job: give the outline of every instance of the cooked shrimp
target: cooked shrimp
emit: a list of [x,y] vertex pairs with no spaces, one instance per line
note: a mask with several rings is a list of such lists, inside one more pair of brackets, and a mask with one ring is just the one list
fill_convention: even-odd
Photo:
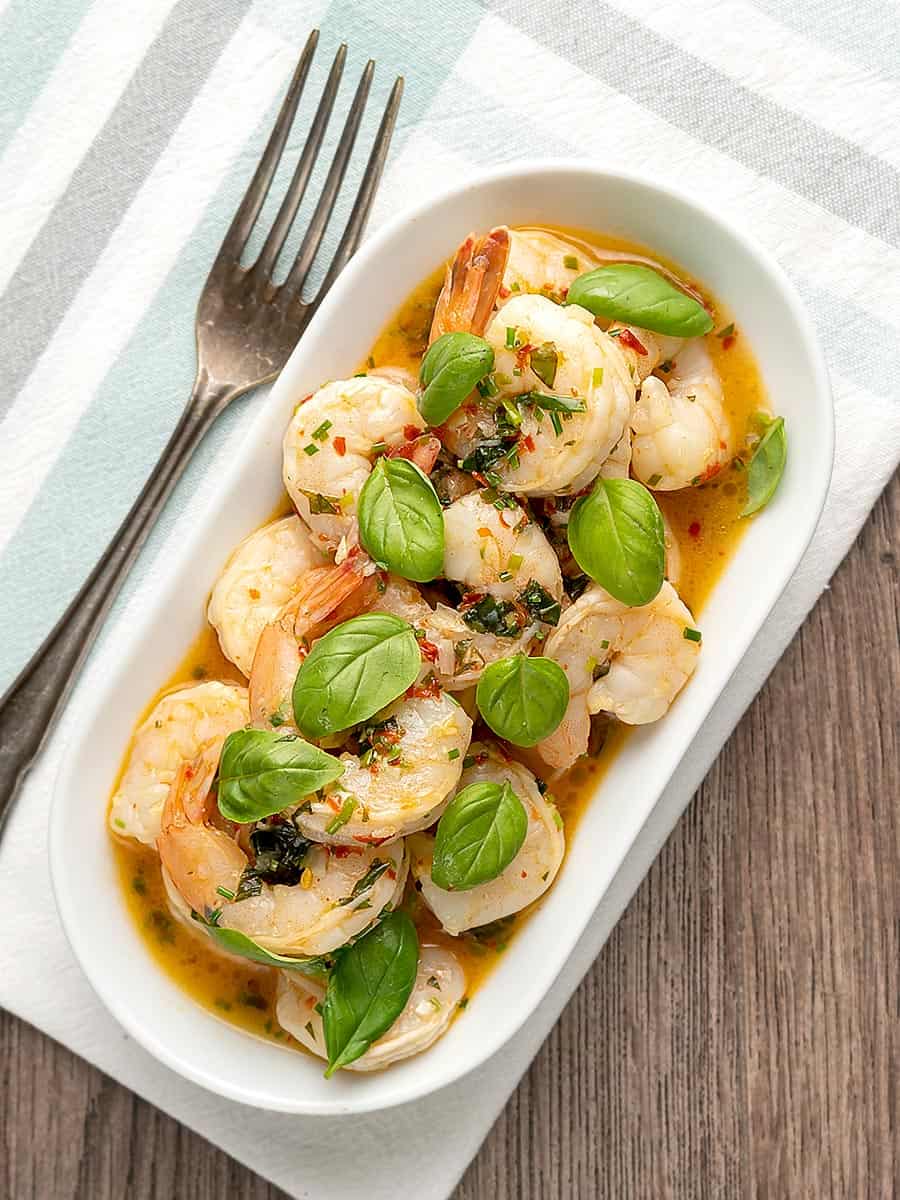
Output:
[[336,549],[345,537],[350,544],[356,539],[356,509],[360,490],[371,470],[377,447],[395,448],[416,438],[426,426],[417,409],[415,396],[405,387],[374,375],[330,382],[298,406],[283,438],[283,473],[285,486],[300,516],[312,528],[314,539],[323,549]]
[[323,565],[326,559],[311,543],[309,530],[297,516],[292,515],[270,523],[245,538],[232,553],[211,593],[207,615],[217,634],[223,654],[249,677],[257,644],[264,627],[271,622],[296,591],[302,575],[310,568]]
[[[495,378],[500,385],[501,396],[514,396],[532,392],[547,393],[582,402],[583,410],[564,414],[556,425],[552,415],[531,404],[522,412],[517,464],[501,460],[495,468],[502,479],[502,489],[528,495],[559,494],[584,485],[593,478],[621,438],[630,419],[634,400],[634,385],[617,344],[596,326],[590,313],[576,305],[562,307],[541,295],[514,296],[493,319],[485,335],[495,352]],[[529,349],[550,345],[558,357],[551,388],[533,371]],[[519,349],[509,348],[509,330],[513,330]]]
[[211,747],[217,755],[227,734],[244,726],[249,718],[247,689],[230,683],[208,681],[199,684],[180,687],[162,697],[136,731],[129,750],[123,775],[113,797],[109,820],[113,831],[152,846],[159,832],[162,810],[171,785],[182,762],[193,760],[204,748]]
[[501,300],[512,294],[540,292],[556,299],[563,299],[574,279],[598,265],[598,260],[582,246],[577,245],[559,236],[540,229],[509,229],[509,253],[500,293]]
[[483,237],[471,233],[459,247],[453,261],[446,266],[444,284],[435,307],[429,341],[432,342],[442,335],[451,332],[469,332],[482,335],[492,314],[500,291],[509,254],[510,232],[506,227],[496,227]]
[[460,705],[437,687],[425,685],[396,700],[359,733],[366,748],[362,754],[340,753],[345,771],[335,783],[308,799],[294,817],[297,827],[309,839],[338,845],[383,844],[423,828],[437,819],[458,782],[471,737],[472,721]]
[[271,952],[299,957],[325,955],[364,931],[386,906],[399,900],[405,885],[407,862],[403,843],[379,850],[360,847],[335,849],[316,845],[307,852],[300,881],[295,885],[261,883],[260,893],[237,901],[226,898],[238,892],[242,873],[250,863],[228,824],[223,829],[212,824],[218,813],[212,786],[219,755],[204,754],[193,763],[181,765],[164,807],[157,847],[170,884],[187,907],[207,917],[216,911],[218,927],[240,931]]
[[674,490],[705,481],[717,473],[732,457],[732,433],[724,405],[724,396],[720,378],[702,337],[685,342],[671,362],[671,370],[662,379],[653,374],[644,379],[633,415],[632,470],[637,478],[656,490]]
[[[465,974],[456,957],[442,946],[421,946],[415,983],[405,1007],[386,1033],[373,1043],[365,1053],[345,1068],[354,1071],[372,1071],[412,1056],[428,1048],[446,1031],[466,988]],[[282,971],[279,976],[276,1004],[276,1016],[280,1025],[305,1047],[323,1058],[327,1057],[323,1027],[319,1008],[326,990],[318,981],[294,972]]]
[[341,564],[311,568],[303,575],[293,596],[259,636],[249,679],[250,718],[257,724],[292,725],[290,694],[300,665],[315,639],[331,628],[368,608],[378,591],[378,576],[367,572],[370,565],[365,558],[353,553]]
[[558,559],[540,527],[529,519],[523,508],[511,502],[511,507],[498,508],[477,492],[471,492],[444,509],[445,550],[444,555],[444,576],[475,591],[488,593],[497,599],[513,600],[531,580],[537,582],[558,601],[562,595],[562,580]]
[[442,603],[431,606],[413,583],[391,576],[384,591],[372,605],[372,611],[384,611],[399,616],[421,632],[423,655],[442,689],[456,692],[476,684],[485,667],[502,658],[518,653],[526,653],[540,628],[537,622],[530,623],[517,634],[501,636],[473,629],[460,612]]
[[696,667],[700,643],[685,636],[685,630],[695,630],[694,619],[670,583],[664,582],[658,595],[646,606],[630,607],[612,598],[599,584],[592,584],[563,616],[545,644],[544,654],[558,662],[569,678],[570,700],[566,715],[555,732],[538,744],[538,752],[548,765],[563,770],[587,751],[591,715],[605,711],[627,724],[646,724],[663,716]]
[[454,935],[519,911],[535,900],[551,886],[563,859],[565,842],[561,819],[552,804],[540,793],[534,776],[525,766],[506,757],[495,744],[472,743],[469,758],[475,757],[475,764],[464,771],[460,781],[461,787],[478,782],[508,783],[524,805],[528,818],[528,829],[524,843],[514,859],[497,878],[468,890],[451,892],[438,888],[430,878],[435,838],[428,834],[415,834],[409,841],[412,871],[424,900],[447,932]]

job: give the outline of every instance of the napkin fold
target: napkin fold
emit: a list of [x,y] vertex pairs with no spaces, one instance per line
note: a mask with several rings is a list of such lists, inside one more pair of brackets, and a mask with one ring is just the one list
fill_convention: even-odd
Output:
[[407,1170],[410,1141],[428,1167],[415,1184],[423,1200],[447,1197],[621,913],[712,761],[848,549],[900,458],[900,411],[893,393],[900,356],[900,227],[897,206],[900,33],[878,1],[796,0],[788,12],[774,0],[671,3],[646,0],[577,0],[562,10],[527,0],[433,6],[406,0],[333,1],[243,0],[76,0],[23,4],[11,0],[0,17],[0,152],[0,376],[5,380],[0,443],[0,686],[11,680],[88,571],[150,469],[188,391],[193,371],[192,311],[206,271],[263,142],[299,47],[313,23],[322,25],[322,48],[308,94],[316,95],[339,39],[351,39],[350,78],[369,53],[379,61],[376,90],[382,101],[396,71],[407,74],[406,95],[374,221],[484,164],[528,155],[576,153],[700,189],[773,251],[796,281],[818,325],[832,374],[837,420],[835,475],[819,530],[800,568],[677,771],[566,966],[545,999],[516,1037],[477,1072],[411,1106],[352,1118],[353,1155],[336,1154],[336,1119],[267,1114],[215,1097],[162,1067],[129,1039],[96,999],[67,947],[53,906],[45,846],[50,794],[80,702],[116,663],[130,621],[152,597],[154,566],[209,501],[220,464],[238,449],[252,403],[226,414],[207,439],[149,541],[60,723],[26,785],[0,848],[0,900],[4,946],[0,1002],[297,1197],[321,1200],[392,1199]]

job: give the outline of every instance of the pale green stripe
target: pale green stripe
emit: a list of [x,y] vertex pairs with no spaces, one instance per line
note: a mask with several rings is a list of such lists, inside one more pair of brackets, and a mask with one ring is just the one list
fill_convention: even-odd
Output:
[[0,154],[4,150],[52,73],[68,42],[80,23],[92,0],[68,0],[64,3],[57,3],[52,0],[12,0],[0,16]]

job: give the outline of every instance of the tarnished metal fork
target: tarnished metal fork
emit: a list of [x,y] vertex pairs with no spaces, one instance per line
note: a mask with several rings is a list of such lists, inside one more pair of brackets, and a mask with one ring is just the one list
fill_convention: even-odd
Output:
[[320,288],[307,302],[300,296],[340,192],[366,105],[375,64],[371,59],[364,68],[322,189],[295,260],[280,286],[273,281],[273,272],[308,185],[329,122],[345,64],[346,44],[339,47],[293,176],[257,260],[248,268],[239,261],[264,203],[290,133],[318,41],[316,29],[306,43],[263,154],[223,242],[200,297],[196,316],[197,372],[191,398],[148,481],[99,562],[52,632],[0,701],[0,832],[24,777],[41,748],[114,599],[164,505],[201,439],[221,412],[238,396],[277,376],[322,299],[359,245],[384,165],[402,93],[403,79],[395,79],[345,228]]

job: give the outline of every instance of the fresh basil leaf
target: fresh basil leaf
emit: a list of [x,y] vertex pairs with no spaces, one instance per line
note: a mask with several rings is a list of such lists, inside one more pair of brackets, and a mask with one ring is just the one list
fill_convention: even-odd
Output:
[[516,745],[524,747],[532,746],[553,732],[563,719],[569,700],[569,685],[565,673],[555,661],[544,657],[529,657],[520,654],[496,661],[483,671],[476,690],[476,703],[482,717],[496,735]]
[[416,465],[404,458],[381,457],[360,491],[357,512],[361,542],[372,558],[403,578],[417,582],[428,582],[440,574],[443,565],[444,543],[444,524],[441,504],[429,479]]
[[516,856],[524,843],[528,828],[528,819],[523,804],[508,783],[477,782],[469,785],[457,793],[441,817],[437,829],[431,873],[432,880],[437,887],[449,891],[467,890],[496,878]]
[[423,391],[418,402],[419,410],[424,419],[432,426],[441,425],[451,416],[476,386],[492,371],[494,364],[494,351],[485,339],[467,332],[455,332],[442,335],[430,346],[421,362],[419,376]]
[[531,351],[529,361],[531,369],[538,378],[549,388],[553,387],[557,371],[559,354],[554,343],[549,341],[541,344]]
[[658,333],[688,338],[707,334],[713,327],[713,319],[702,305],[651,268],[641,264],[619,263],[600,267],[579,276],[570,285],[565,304],[578,304],[594,314],[631,324]]
[[409,624],[396,616],[380,613],[367,613],[342,623],[321,638],[301,665],[292,692],[293,711],[298,728],[309,737],[317,738],[347,729],[369,718],[399,696],[415,681],[422,663],[414,631]]
[[376,1040],[386,1032],[404,1009],[415,982],[419,955],[418,937],[413,922],[405,912],[397,911],[387,915],[371,930],[341,953],[330,975],[322,1009],[322,1015],[328,1063],[326,1077],[362,1056]]
[[194,917],[204,928],[209,935],[225,950],[263,965],[280,969],[295,970],[303,974],[318,978],[324,978],[331,964],[331,959],[326,957],[293,958],[265,950],[254,940],[239,931],[222,927],[206,920],[195,912]]
[[292,734],[260,729],[243,729],[230,733],[225,739],[218,772],[218,807],[223,816],[235,822],[248,823],[258,821],[300,801],[339,777],[345,770],[340,760]]
[[590,495],[580,498],[573,507],[567,529],[569,546],[579,566],[617,600],[631,606],[644,606],[656,596],[662,585],[665,567],[664,523],[658,506],[652,495],[642,484],[630,479],[599,479]]
[[770,501],[778,486],[785,468],[787,448],[784,418],[778,417],[769,423],[751,458],[747,474],[748,488],[748,502],[741,514],[744,517],[752,515],[761,509]]

